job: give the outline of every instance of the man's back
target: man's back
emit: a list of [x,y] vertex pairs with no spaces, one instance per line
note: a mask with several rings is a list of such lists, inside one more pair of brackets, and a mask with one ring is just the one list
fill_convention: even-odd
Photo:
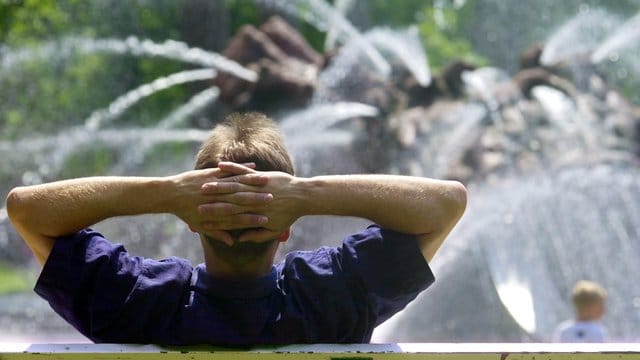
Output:
[[[159,261],[129,256],[121,245],[113,245],[96,232],[84,231],[57,241],[35,289],[57,312],[89,338],[97,342],[155,343],[183,345],[190,344],[246,345],[320,342],[325,343],[363,343],[369,341],[373,328],[403,308],[434,281],[432,273],[418,250],[415,237],[373,226],[344,240],[342,247],[335,248],[323,247],[313,251],[292,252],[266,276],[241,281],[217,278],[208,273],[203,264],[193,268],[184,259],[172,258]],[[75,268],[75,272],[59,273],[62,266]],[[69,285],[61,289],[59,282]]]

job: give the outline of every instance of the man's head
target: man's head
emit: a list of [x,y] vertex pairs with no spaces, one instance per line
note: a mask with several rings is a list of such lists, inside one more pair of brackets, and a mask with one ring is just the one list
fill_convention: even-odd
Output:
[[214,127],[209,137],[202,145],[197,155],[195,169],[215,168],[222,161],[229,161],[239,163],[254,162],[258,171],[280,171],[294,175],[293,164],[276,125],[273,121],[263,114],[254,112],[248,113],[234,113],[226,117],[224,122]]
[[595,282],[584,280],[576,282],[572,292],[572,299],[578,320],[585,321],[598,321],[603,317],[605,312],[606,292],[604,288]]
[[[249,112],[251,113],[234,113],[226,117],[224,122],[214,127],[209,137],[202,145],[197,155],[195,169],[216,168],[221,161],[228,161],[238,163],[252,162],[256,165],[255,169],[259,171],[277,171],[284,172],[294,175],[293,164],[276,124],[262,113]],[[223,259],[232,267],[244,267],[262,259],[273,251],[276,239],[270,242],[254,243],[250,242],[233,244],[235,246],[230,246],[202,234],[210,249],[215,253],[216,258]],[[236,238],[244,230],[235,230],[230,233]]]

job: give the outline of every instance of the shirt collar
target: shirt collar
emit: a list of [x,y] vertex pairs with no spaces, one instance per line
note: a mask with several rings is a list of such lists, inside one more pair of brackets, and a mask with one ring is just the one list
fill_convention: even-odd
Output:
[[200,264],[194,269],[191,283],[192,289],[212,296],[226,298],[237,298],[244,299],[265,297],[271,294],[277,287],[277,271],[275,267],[272,268],[270,273],[254,279],[238,280],[234,280],[216,277],[207,272],[205,264]]

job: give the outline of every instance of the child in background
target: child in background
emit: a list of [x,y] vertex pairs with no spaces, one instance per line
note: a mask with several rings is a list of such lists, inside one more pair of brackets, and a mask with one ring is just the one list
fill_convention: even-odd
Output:
[[604,342],[607,338],[607,331],[601,321],[605,313],[606,293],[603,287],[596,283],[591,281],[581,280],[576,283],[572,292],[572,296],[576,317],[574,320],[568,320],[562,323],[556,328],[553,338],[553,342]]

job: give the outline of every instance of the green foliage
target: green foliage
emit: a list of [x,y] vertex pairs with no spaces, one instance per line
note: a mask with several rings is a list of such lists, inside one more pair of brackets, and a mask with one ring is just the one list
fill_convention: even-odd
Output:
[[[622,93],[624,97],[637,106],[640,106],[640,94],[637,90],[640,86],[640,77],[637,76],[638,74],[634,63],[639,57],[625,56],[614,62],[607,60],[599,64],[602,71],[606,74],[609,85],[615,88]],[[640,55],[640,50],[635,53]],[[632,55],[632,53],[627,55]]]
[[20,292],[29,290],[32,285],[32,275],[23,271],[8,266],[0,262],[0,295],[12,293],[16,292]]
[[[242,0],[225,0],[225,5],[230,14],[231,32],[232,34],[236,33],[242,26],[249,24],[258,27],[266,20],[259,12],[258,7],[254,1]],[[324,45],[325,33],[318,30],[310,24],[302,20],[297,24],[297,29],[311,46],[318,51],[323,51]],[[299,18],[304,18],[305,13],[310,10],[302,5],[298,8]]]
[[426,8],[433,7],[433,0],[401,0],[397,1],[381,0],[369,0],[368,2],[370,10],[371,23],[378,25],[384,25],[392,27],[405,27],[410,24],[413,24],[419,21],[420,12]]
[[398,1],[376,0],[370,0],[368,3],[370,10],[371,23],[378,25],[386,25],[392,27],[406,27],[412,24],[417,24],[424,45],[427,52],[431,69],[436,72],[452,60],[462,59],[479,66],[488,65],[488,60],[477,53],[470,42],[465,37],[465,26],[473,16],[474,0],[468,0],[461,6],[455,5],[456,1],[420,0],[402,0]]
[[[0,14],[2,14],[2,24],[6,24],[0,29],[0,41],[7,44],[24,45],[28,43],[32,43],[39,39],[56,36],[62,34],[69,23],[71,14],[64,12],[56,1],[48,0],[24,0],[20,1],[10,1],[0,3]],[[69,5],[74,5],[70,8],[79,8],[83,1],[75,0],[68,0]]]
[[310,46],[320,53],[324,53],[324,47],[325,43],[326,33],[322,32],[318,30],[313,26],[305,22],[305,23],[300,24],[299,29],[298,29]]
[[62,125],[69,123],[69,116],[82,116],[88,113],[102,102],[106,102],[112,93],[101,89],[96,92],[94,85],[98,83],[103,83],[110,78],[108,60],[103,57],[95,56],[85,56],[79,61],[71,61],[60,67],[56,60],[44,61],[30,61],[22,64],[12,72],[0,78],[0,97],[3,104],[1,117],[8,121],[3,128],[3,137],[10,138],[21,137],[27,134],[49,133],[54,131]]
[[230,25],[231,29],[231,33],[235,33],[244,25],[248,24],[259,25],[259,17],[257,7],[254,2],[245,0],[225,0],[225,7],[229,10],[231,23]]
[[[193,85],[191,86],[175,86],[157,93],[150,97],[143,100],[141,106],[135,106],[129,110],[120,121],[126,123],[133,123],[137,126],[149,126],[155,124],[172,110],[178,107],[188,100],[189,94],[189,89],[196,89],[201,90],[202,86]],[[152,58],[135,59],[134,67],[137,74],[138,83],[131,86],[134,88],[143,84],[151,82],[161,76],[166,76],[184,70],[184,65],[174,61]]]
[[[191,165],[193,162],[193,155],[198,149],[197,144],[183,143],[177,143],[163,143],[157,144],[150,149],[147,154],[143,169],[140,169],[144,174],[149,175],[165,174],[169,171],[173,171],[171,169],[167,169],[168,166],[173,169],[177,169],[179,167],[173,164],[187,164]],[[181,170],[190,170],[191,168]]]
[[[55,50],[61,39],[71,36],[124,38],[130,35],[162,41],[169,39],[180,40],[180,2],[166,0],[150,2],[144,1],[123,2],[112,0],[95,1],[73,0],[58,1],[42,0],[5,1],[0,1],[0,41],[10,54],[32,50],[35,54],[45,46],[53,47],[53,53],[42,56],[32,56],[0,71],[0,139],[12,139],[55,132],[71,124],[79,124],[94,111],[105,107],[118,96],[136,87],[160,77],[185,69],[185,65],[171,60],[136,58],[130,56],[99,54],[83,55]],[[142,101],[145,106],[133,106],[117,124],[149,125],[186,101],[190,92],[202,88],[178,86]]]
[[428,55],[430,66],[433,71],[437,71],[453,60],[460,59],[464,60],[478,66],[484,66],[488,64],[488,60],[475,52],[470,42],[465,39],[463,25],[469,12],[470,6],[466,4],[462,9],[444,8],[439,8],[428,6],[422,9],[419,16],[418,28]]
[[302,20],[314,16],[311,12],[314,11],[304,3],[300,3],[297,9],[298,14],[297,18],[301,19],[300,23],[297,25],[297,29],[309,44],[313,48],[317,51],[321,53],[324,51],[324,47],[326,35],[326,33],[317,29],[314,25],[310,24],[308,21]]
[[105,174],[109,168],[115,164],[117,154],[112,149],[105,147],[96,147],[94,144],[92,147],[84,149],[80,148],[74,153],[70,157],[65,163],[65,167],[58,177],[62,178],[71,178]]

